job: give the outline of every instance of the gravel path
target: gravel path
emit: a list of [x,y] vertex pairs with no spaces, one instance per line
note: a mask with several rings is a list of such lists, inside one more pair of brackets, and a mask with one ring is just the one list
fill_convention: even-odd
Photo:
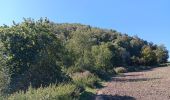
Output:
[[170,100],[170,67],[162,67],[160,68],[156,68],[151,70],[140,72],[134,72],[126,73],[123,75],[115,77],[113,77],[111,81],[106,83],[106,87],[105,87],[97,92],[96,100]]

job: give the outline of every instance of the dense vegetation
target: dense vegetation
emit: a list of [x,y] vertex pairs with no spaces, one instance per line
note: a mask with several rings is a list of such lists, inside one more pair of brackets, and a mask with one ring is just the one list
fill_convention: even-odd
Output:
[[[97,85],[99,80],[105,79],[119,71],[118,69],[115,73],[116,68],[122,69],[125,71],[133,71],[137,70],[141,68],[140,66],[145,69],[146,66],[150,66],[150,67],[164,63],[166,63],[168,58],[168,51],[164,45],[157,45],[146,41],[136,36],[129,36],[126,34],[122,34],[114,30],[110,30],[97,28],[86,25],[76,24],[58,24],[51,22],[47,19],[42,19],[35,21],[30,19],[26,19],[21,23],[17,24],[15,23],[10,26],[5,25],[0,27],[0,87],[1,95],[3,95],[16,92],[21,90],[25,91],[28,89],[27,93],[22,92],[16,93],[7,98],[10,100],[18,100],[18,98],[25,100],[33,100],[33,98],[43,99],[43,95],[45,99],[63,99],[62,96],[69,99],[80,99],[79,96],[84,91],[83,87],[89,87],[93,88]],[[68,88],[66,93],[62,93],[66,88]],[[58,85],[62,82],[62,85]],[[61,88],[61,93],[59,92]]]

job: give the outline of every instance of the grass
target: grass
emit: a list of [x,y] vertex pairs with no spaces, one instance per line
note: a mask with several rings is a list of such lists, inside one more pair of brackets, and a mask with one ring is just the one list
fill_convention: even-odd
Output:
[[88,71],[84,71],[86,72],[76,73],[73,75],[72,74],[72,78],[74,82],[74,83],[80,86],[94,88],[99,84],[100,79],[96,76]]
[[97,89],[86,87],[85,91],[80,95],[80,100],[94,100],[97,90]]
[[93,74],[87,71],[84,72],[76,73],[75,72],[72,76],[73,81],[72,83],[60,84],[56,85],[56,84],[51,85],[47,87],[41,87],[36,89],[31,87],[30,85],[29,89],[26,92],[22,91],[20,91],[10,95],[7,97],[6,98],[0,97],[0,100],[93,100],[95,97],[97,90],[97,89],[102,87],[103,82],[101,82],[99,78]]
[[81,89],[75,85],[71,83],[66,83],[68,84],[52,85],[49,86],[44,88],[42,87],[41,87],[37,89],[35,89],[31,87],[29,87],[28,91],[24,92],[22,91],[15,93],[10,96],[9,96],[7,100],[79,100],[80,96]]
[[80,100],[94,100],[97,92],[98,90],[98,89],[102,88],[106,85],[104,81],[100,81],[98,86],[95,87],[97,88],[94,88],[86,87],[84,92],[80,95]]
[[123,67],[116,67],[118,68],[114,68],[114,69],[117,74],[122,73],[126,73],[127,71],[127,69]]

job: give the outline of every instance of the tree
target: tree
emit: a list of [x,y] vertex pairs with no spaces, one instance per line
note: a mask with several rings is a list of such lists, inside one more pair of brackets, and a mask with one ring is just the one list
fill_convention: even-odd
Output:
[[31,83],[33,87],[46,86],[52,83],[57,83],[62,81],[65,80],[65,75],[61,72],[60,62],[62,58],[62,51],[63,47],[60,41],[56,36],[56,35],[51,32],[51,27],[52,27],[48,20],[44,19],[46,20],[40,19],[39,21],[35,21],[28,19],[21,23],[22,24],[14,25],[9,28],[4,28],[4,29],[1,33],[0,41],[1,39],[5,49],[6,50],[2,52],[7,59],[7,65],[9,69],[11,76],[10,88],[14,89],[14,91],[20,89],[26,89],[30,84]]
[[99,69],[103,70],[107,72],[108,70],[112,68],[112,66],[110,62],[110,61],[112,57],[112,52],[109,50],[108,45],[107,43],[102,43],[101,45],[95,46],[92,47],[92,52],[91,50],[94,61],[95,66]]
[[160,45],[159,47],[158,45],[155,51],[156,57],[157,57],[157,61],[159,64],[162,63],[166,63],[168,58],[169,58],[168,53],[168,51],[164,45]]
[[86,69],[90,68],[92,64],[91,61],[91,56],[90,56],[91,54],[90,53],[92,45],[94,45],[95,42],[93,40],[91,36],[91,34],[82,32],[78,33],[74,33],[71,39],[67,41],[66,46],[67,49],[69,53],[67,54],[72,56],[71,57],[70,59],[73,63],[73,66],[83,68],[81,69]]
[[153,65],[157,63],[157,61],[155,60],[157,60],[155,52],[152,50],[150,46],[144,46],[142,50],[142,58],[144,61],[144,65]]

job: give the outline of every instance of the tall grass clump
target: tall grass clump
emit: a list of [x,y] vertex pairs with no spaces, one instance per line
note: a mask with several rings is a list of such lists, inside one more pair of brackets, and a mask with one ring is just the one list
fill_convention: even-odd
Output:
[[94,88],[99,84],[100,79],[96,76],[88,71],[84,71],[86,72],[80,72],[74,73],[72,76],[72,80],[73,78],[74,83],[80,86]]
[[127,69],[123,67],[116,67],[118,68],[114,68],[114,69],[117,74],[120,73],[126,73],[127,71]]

